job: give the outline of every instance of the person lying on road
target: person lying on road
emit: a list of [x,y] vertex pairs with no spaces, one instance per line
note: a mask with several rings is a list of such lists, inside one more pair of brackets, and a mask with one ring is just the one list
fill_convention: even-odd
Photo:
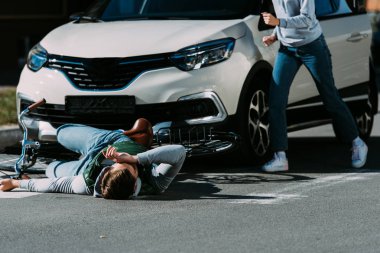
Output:
[[110,131],[77,124],[67,124],[57,128],[57,136],[58,142],[68,149],[81,154],[80,160],[67,162],[57,161],[50,163],[46,170],[47,178],[23,180],[7,179],[0,180],[0,191],[9,191],[16,188],[20,188],[36,192],[52,192],[82,194],[92,195],[109,199],[128,199],[139,194],[156,194],[164,192],[178,173],[184,162],[186,155],[185,147],[178,145],[169,145],[147,150],[152,141],[152,126],[146,119],[138,119],[131,130],[127,131],[119,130]]

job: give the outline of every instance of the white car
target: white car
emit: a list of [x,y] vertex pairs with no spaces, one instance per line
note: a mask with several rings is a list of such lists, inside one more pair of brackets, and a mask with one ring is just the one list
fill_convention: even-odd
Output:
[[[170,122],[172,127],[204,130],[204,139],[213,139],[212,131],[230,133],[240,137],[242,151],[250,158],[257,159],[266,155],[269,148],[267,113],[267,93],[274,61],[278,48],[278,42],[269,48],[262,44],[262,37],[274,31],[263,23],[260,13],[264,11],[274,12],[270,1],[248,0],[229,1],[225,0],[98,0],[86,12],[76,15],[73,21],[52,31],[30,51],[27,63],[21,75],[17,91],[17,102],[19,111],[36,101],[45,98],[48,104],[29,114],[27,124],[35,138],[41,141],[55,141],[55,128],[67,123],[80,123],[108,129],[129,128],[137,117],[145,117],[153,123]],[[337,10],[327,5],[332,1],[316,1],[316,6],[326,39],[332,54],[333,68],[336,85],[355,116],[361,135],[365,138],[370,135],[374,116],[377,112],[377,90],[373,80],[370,59],[371,27],[367,15],[359,8],[363,1],[341,0]],[[296,130],[332,122],[323,107],[314,82],[306,69],[301,68],[292,86],[289,98],[288,115],[288,130]]]

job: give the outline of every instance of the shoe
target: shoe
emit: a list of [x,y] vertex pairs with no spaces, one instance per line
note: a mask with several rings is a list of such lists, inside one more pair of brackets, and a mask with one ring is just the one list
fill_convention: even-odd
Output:
[[269,172],[279,172],[288,171],[288,161],[286,157],[284,158],[280,158],[275,152],[273,159],[268,162],[261,167],[262,171]]
[[352,148],[352,167],[356,168],[360,168],[364,166],[366,162],[367,157],[368,149],[367,145],[363,142],[362,141],[359,145],[355,145],[355,143]]

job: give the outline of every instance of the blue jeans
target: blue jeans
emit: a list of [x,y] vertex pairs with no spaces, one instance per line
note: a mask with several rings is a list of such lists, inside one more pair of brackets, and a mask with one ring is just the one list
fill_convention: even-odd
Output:
[[350,142],[358,136],[358,132],[356,124],[352,115],[346,104],[342,100],[335,86],[333,77],[332,68],[331,55],[323,35],[322,34],[319,38],[306,45],[298,47],[287,47],[281,44],[275,63],[272,80],[269,93],[269,112],[270,134],[271,146],[273,151],[283,151],[288,149],[286,109],[290,87],[301,65],[304,64],[312,76],[315,82],[325,107],[330,114],[334,124],[340,132],[345,141]]
[[46,168],[46,176],[50,178],[54,178],[68,176],[75,176],[83,173],[84,170],[95,156],[104,148],[109,144],[112,144],[117,142],[130,140],[130,138],[123,134],[122,130],[114,130],[114,131],[99,129],[87,126],[76,124],[67,124],[57,128],[57,138],[58,142],[68,149],[77,153],[81,154],[81,158],[77,161],[68,161],[70,162],[58,161],[53,162]]

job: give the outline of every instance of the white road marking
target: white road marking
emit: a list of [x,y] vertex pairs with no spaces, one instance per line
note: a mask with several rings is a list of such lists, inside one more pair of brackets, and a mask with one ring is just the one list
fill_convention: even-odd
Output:
[[353,181],[360,180],[368,180],[372,176],[380,174],[378,173],[346,173],[346,174],[330,176],[315,179],[310,181],[302,182],[297,182],[293,185],[277,190],[267,193],[251,193],[244,196],[251,197],[256,197],[252,199],[245,199],[230,201],[230,203],[237,204],[258,204],[262,205],[275,204],[281,204],[294,200],[302,199],[307,197],[306,193],[318,189],[330,187],[334,185]]
[[1,161],[0,164],[5,164],[11,162],[17,161],[19,159],[17,158],[15,159],[7,160],[5,161]]
[[282,204],[288,201],[289,200],[293,200],[304,198],[308,197],[307,196],[296,194],[273,194],[269,193],[261,194],[252,193],[245,196],[250,196],[255,198],[252,199],[236,200],[230,203],[239,204],[256,204],[265,205]]

